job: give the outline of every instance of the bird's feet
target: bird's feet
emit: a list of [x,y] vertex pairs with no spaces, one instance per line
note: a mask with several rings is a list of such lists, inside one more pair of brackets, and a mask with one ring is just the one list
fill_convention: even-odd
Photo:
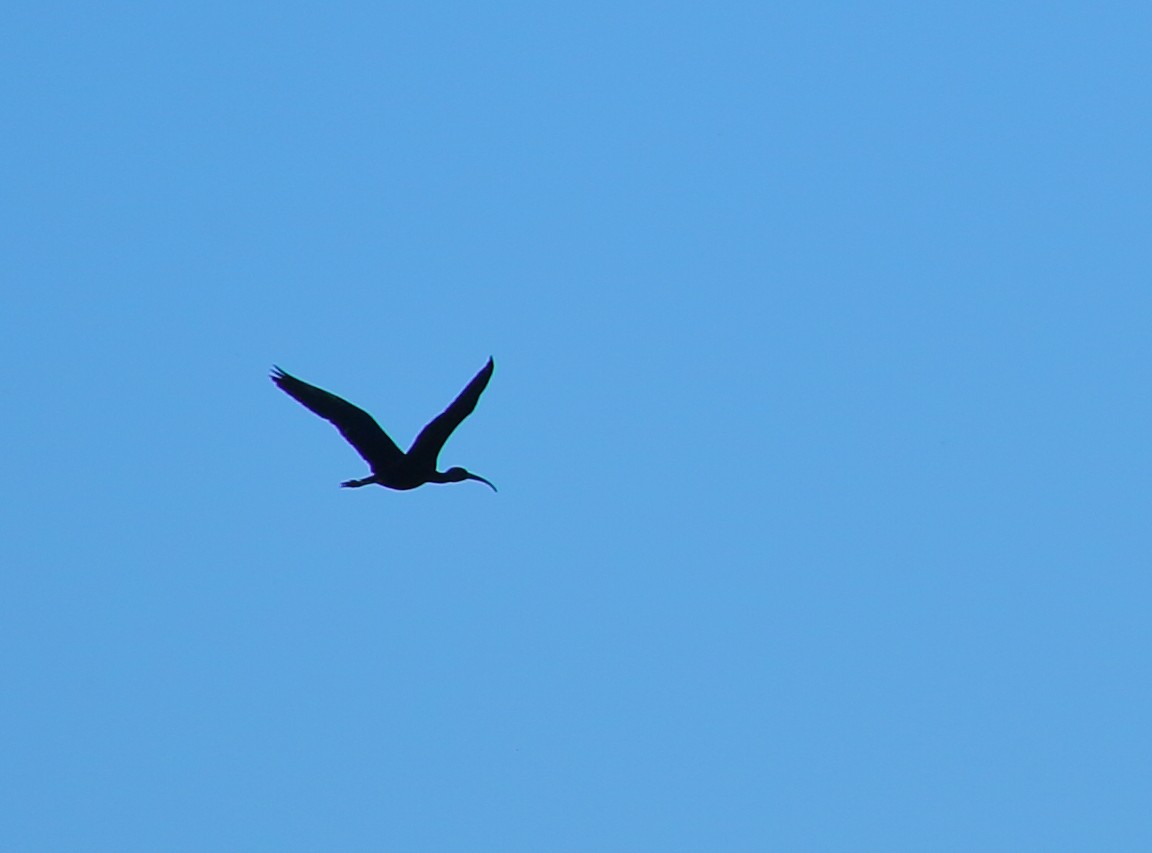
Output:
[[354,488],[362,486],[363,484],[361,481],[352,479],[343,482],[339,485],[343,488]]

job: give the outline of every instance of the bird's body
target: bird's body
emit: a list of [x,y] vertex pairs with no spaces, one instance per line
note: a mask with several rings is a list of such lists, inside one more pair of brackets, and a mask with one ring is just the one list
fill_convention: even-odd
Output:
[[477,480],[495,488],[489,481],[456,466],[443,472],[436,470],[438,454],[451,434],[474,409],[494,370],[494,361],[490,358],[488,362],[446,410],[426,425],[406,453],[400,449],[368,413],[337,396],[296,378],[274,366],[271,378],[277,386],[313,412],[334,424],[372,469],[372,475],[363,479],[343,481],[341,487],[357,487],[374,484],[397,490],[410,490],[427,483],[461,482],[468,479]]

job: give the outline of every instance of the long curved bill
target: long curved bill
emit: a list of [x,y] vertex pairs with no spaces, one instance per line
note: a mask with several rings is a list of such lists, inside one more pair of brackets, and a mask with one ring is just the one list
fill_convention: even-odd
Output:
[[467,478],[479,481],[489,486],[494,492],[498,491],[492,483],[486,479],[480,476],[474,474],[468,473]]

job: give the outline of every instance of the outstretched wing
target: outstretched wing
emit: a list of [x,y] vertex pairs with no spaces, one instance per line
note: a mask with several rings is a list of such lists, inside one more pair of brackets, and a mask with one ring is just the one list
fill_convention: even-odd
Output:
[[402,460],[404,454],[368,413],[334,394],[309,384],[275,367],[270,377],[278,387],[313,412],[334,424],[343,436],[372,468],[374,472],[387,470]]
[[439,452],[451,434],[469,414],[473,412],[481,395],[491,378],[494,368],[494,359],[490,358],[486,364],[452,403],[422,430],[408,451],[408,457],[422,466],[435,467]]

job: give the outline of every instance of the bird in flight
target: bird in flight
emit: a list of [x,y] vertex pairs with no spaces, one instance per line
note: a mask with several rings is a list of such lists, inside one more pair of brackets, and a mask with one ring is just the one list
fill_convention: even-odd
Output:
[[341,487],[354,488],[375,484],[398,490],[410,490],[427,483],[449,483],[477,480],[496,490],[491,482],[460,467],[453,467],[443,472],[437,471],[437,457],[450,435],[474,409],[494,370],[494,361],[490,358],[487,363],[443,412],[425,426],[406,453],[402,451],[367,412],[331,393],[309,384],[274,366],[270,378],[278,387],[314,413],[334,424],[342,435],[371,467],[372,475],[359,480],[353,479],[341,483]]

